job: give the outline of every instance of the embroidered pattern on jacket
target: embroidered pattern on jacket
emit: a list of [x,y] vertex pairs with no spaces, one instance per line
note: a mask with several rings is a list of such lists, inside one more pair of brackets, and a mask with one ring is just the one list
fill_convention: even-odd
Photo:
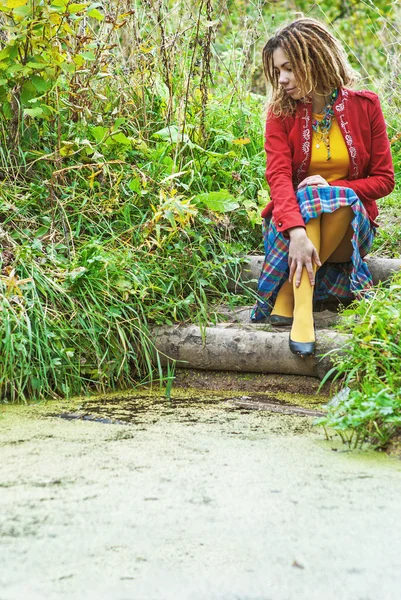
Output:
[[302,118],[303,122],[302,139],[302,145],[303,159],[297,171],[297,179],[299,183],[301,176],[306,170],[306,165],[308,161],[310,152],[310,129],[309,124],[310,120],[308,108],[307,107],[303,109],[304,111],[304,115]]
[[[340,120],[340,125],[344,133],[344,136],[352,162],[353,171],[352,174],[352,179],[357,179],[359,172],[356,158],[357,156],[357,151],[353,143],[353,139],[350,132],[348,128],[348,121],[345,120],[345,114],[339,114]],[[345,109],[345,104],[348,99],[348,91],[344,89],[342,91],[343,101],[336,106],[336,111],[339,113],[343,113]]]

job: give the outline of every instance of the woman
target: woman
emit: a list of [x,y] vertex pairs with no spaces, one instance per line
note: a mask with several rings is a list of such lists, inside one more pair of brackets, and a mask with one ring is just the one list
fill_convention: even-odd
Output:
[[365,90],[357,91],[350,89],[356,81],[356,75],[349,65],[342,47],[324,25],[314,19],[300,18],[278,31],[267,43],[263,51],[264,71],[273,91],[266,124],[265,147],[267,159],[266,177],[270,187],[271,201],[261,214],[264,219],[263,230],[266,256],[258,287],[260,299],[252,314],[252,320],[256,321],[270,315],[270,322],[275,325],[291,325],[290,350],[304,358],[315,352],[315,338],[313,318],[313,300],[325,299],[331,295],[341,299],[361,296],[372,284],[370,272],[362,258],[369,250],[373,240],[378,212],[376,200],[389,194],[394,189],[394,173],[386,127],[378,97],[375,93]]

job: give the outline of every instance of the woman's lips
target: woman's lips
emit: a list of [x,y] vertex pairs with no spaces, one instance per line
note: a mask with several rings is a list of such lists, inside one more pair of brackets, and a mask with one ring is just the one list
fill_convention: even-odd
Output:
[[284,90],[288,93],[290,93],[294,91],[295,91],[296,88],[292,88]]

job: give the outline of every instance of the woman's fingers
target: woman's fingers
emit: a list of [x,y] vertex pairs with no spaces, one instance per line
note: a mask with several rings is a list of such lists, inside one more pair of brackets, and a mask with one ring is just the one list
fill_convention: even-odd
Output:
[[310,240],[307,237],[300,240],[296,238],[290,241],[288,260],[289,268],[289,282],[291,283],[295,280],[295,286],[299,287],[301,281],[303,269],[305,268],[311,286],[315,285],[315,273],[314,264],[321,266],[320,258],[316,249]]
[[299,261],[297,264],[295,274],[295,286],[298,288],[300,284],[302,275],[303,266],[302,262]]
[[309,260],[305,265],[308,275],[311,286],[313,286],[315,282],[314,280],[315,280],[313,265],[311,260]]
[[322,265],[320,258],[316,249],[317,248],[314,248],[313,255],[313,260],[318,267],[321,267]]
[[296,269],[296,264],[297,264],[295,260],[292,260],[290,257],[289,262],[290,269],[289,274],[289,282],[292,283],[294,274]]
[[298,190],[302,189],[308,186],[315,186],[320,187],[318,186],[325,187],[323,186],[327,185],[320,181],[311,181],[313,182],[308,182],[304,184],[303,182],[298,186]]
[[291,284],[295,278],[295,283],[296,287],[299,287],[302,275],[302,271],[304,266],[303,262],[300,260],[292,259],[291,261],[289,275],[289,281]]
[[315,285],[315,273],[313,263],[316,263],[320,268],[321,262],[315,248],[311,259],[308,259],[304,261],[300,260],[292,259],[290,263],[289,282],[292,283],[295,275],[295,283],[296,287],[299,287],[301,280],[303,268],[306,269],[311,286]]
[[298,186],[298,190],[300,190],[309,185],[324,186],[330,185],[329,184],[324,178],[319,175],[315,175],[317,176],[311,176],[304,179]]
[[291,263],[289,275],[289,281],[291,284],[295,276],[295,286],[298,288],[300,284],[302,275],[303,268],[305,267],[307,271],[310,283],[313,286],[315,282],[315,278],[313,266],[312,261],[307,261],[304,263],[300,261],[293,260]]

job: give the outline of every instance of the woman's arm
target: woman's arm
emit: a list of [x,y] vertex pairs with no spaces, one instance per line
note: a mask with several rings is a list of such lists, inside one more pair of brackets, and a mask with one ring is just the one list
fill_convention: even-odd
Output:
[[284,125],[283,119],[277,117],[269,116],[266,122],[265,144],[266,156],[266,178],[270,188],[271,196],[274,201],[273,215],[275,224],[279,233],[294,227],[304,227],[304,222],[299,207],[293,187],[292,172],[292,160],[291,151],[288,142],[288,137]]
[[394,189],[395,181],[390,147],[384,118],[378,97],[374,96],[372,105],[373,105],[370,117],[371,129],[371,154],[366,178],[353,180],[337,180],[329,182],[331,186],[339,186],[352,188],[363,203],[371,202],[388,195]]
[[304,266],[307,270],[311,285],[314,285],[314,275],[313,262],[320,266],[320,261],[317,250],[307,236],[304,223],[294,189],[292,177],[292,158],[287,136],[282,119],[273,117],[267,119],[266,128],[265,148],[267,157],[266,177],[270,187],[271,195],[274,201],[273,215],[276,227],[279,232],[285,231],[290,239],[288,260],[290,269],[289,276],[290,283],[295,277],[295,283],[298,288]]

